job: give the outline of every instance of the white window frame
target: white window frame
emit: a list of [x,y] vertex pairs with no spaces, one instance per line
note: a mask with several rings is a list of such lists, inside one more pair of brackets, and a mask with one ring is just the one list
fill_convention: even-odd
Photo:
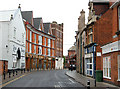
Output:
[[[109,56],[105,57],[103,57],[103,74],[103,78],[111,79],[110,70],[109,70],[111,66],[111,57]],[[107,71],[108,71],[108,75],[106,74],[105,76],[104,73],[107,73],[107,72],[104,71],[104,68],[107,66],[108,67]],[[107,59],[107,60],[106,61],[106,59]],[[107,64],[107,62],[108,62],[108,63]]]
[[31,54],[32,50],[32,45],[33,44],[29,43],[29,51]]
[[48,47],[50,47],[50,39],[48,39]]
[[119,65],[120,61],[120,55],[118,55],[118,81],[120,81],[120,63]]

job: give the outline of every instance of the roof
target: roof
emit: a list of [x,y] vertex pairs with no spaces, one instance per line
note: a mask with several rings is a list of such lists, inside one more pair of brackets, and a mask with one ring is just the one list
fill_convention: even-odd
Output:
[[43,23],[44,27],[44,32],[47,33],[49,32],[50,28],[50,23]]
[[0,11],[0,21],[10,21],[11,17],[11,15],[13,15],[13,19],[14,18],[16,14],[19,10],[20,9],[15,9],[17,10],[10,10]]
[[34,27],[37,29],[39,29],[41,20],[43,19],[41,18],[33,18]]
[[23,20],[24,19],[30,23],[31,25],[32,23],[31,22],[33,17],[32,14],[34,12],[30,11],[24,11],[20,12],[22,13]]
[[97,3],[109,3],[109,0],[90,0],[90,2]]
[[114,8],[116,6],[120,3],[120,0],[116,0],[118,1],[114,2],[110,8]]
[[73,47],[69,48],[69,52],[71,50],[76,50],[76,46],[71,46]]

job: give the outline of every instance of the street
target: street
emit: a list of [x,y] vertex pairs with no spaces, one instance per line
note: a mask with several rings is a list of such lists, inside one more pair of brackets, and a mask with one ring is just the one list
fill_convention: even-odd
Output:
[[57,88],[64,87],[61,89],[65,88],[76,87],[84,87],[84,86],[70,78],[66,75],[65,74],[66,71],[69,71],[67,70],[41,70],[43,71],[39,71],[33,72],[13,82],[3,87],[52,87]]

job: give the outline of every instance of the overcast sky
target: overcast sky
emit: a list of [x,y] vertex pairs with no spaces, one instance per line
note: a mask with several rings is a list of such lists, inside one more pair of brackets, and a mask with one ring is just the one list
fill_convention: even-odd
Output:
[[83,8],[85,10],[86,14],[86,20],[87,22],[88,12],[88,4],[89,0],[1,0],[0,5],[0,10],[8,10],[17,9],[18,5],[21,4],[21,10],[24,11],[33,11],[33,17],[41,17],[43,18],[43,22],[48,22],[57,21],[58,23],[59,24],[64,23],[64,41],[63,45],[64,49],[62,50],[64,50],[63,54],[66,55],[68,54],[67,50],[72,46],[73,46],[73,45],[75,41],[75,31],[79,30],[78,29],[78,17],[80,16],[80,12]]

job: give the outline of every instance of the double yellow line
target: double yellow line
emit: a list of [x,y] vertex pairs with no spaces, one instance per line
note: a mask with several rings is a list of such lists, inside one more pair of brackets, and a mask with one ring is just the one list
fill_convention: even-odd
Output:
[[[4,84],[0,85],[0,87],[3,87],[23,77],[28,74],[25,74],[17,78],[14,79]],[[29,74],[29,73],[28,73]]]

